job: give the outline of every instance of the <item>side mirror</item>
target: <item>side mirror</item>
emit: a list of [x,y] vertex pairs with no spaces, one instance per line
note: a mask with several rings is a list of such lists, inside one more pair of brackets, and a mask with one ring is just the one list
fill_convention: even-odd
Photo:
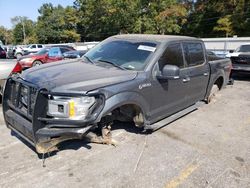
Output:
[[160,75],[157,76],[158,79],[165,79],[172,80],[179,79],[180,71],[179,67],[178,67],[174,65],[165,65],[162,70]]
[[234,50],[229,50],[229,53],[234,53]]

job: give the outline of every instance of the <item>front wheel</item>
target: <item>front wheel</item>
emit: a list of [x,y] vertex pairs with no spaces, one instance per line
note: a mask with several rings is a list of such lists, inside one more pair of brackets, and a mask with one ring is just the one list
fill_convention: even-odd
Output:
[[38,66],[42,65],[42,62],[40,61],[34,61],[32,65],[32,67]]
[[19,59],[23,56],[22,55],[21,53],[17,53],[16,56],[17,59]]

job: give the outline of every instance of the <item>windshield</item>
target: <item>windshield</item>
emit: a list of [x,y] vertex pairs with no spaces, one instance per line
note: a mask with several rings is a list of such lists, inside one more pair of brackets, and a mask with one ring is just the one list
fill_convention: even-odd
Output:
[[250,52],[250,45],[244,45],[240,46],[239,48],[237,48],[236,52]]
[[40,50],[36,53],[34,54],[41,55],[46,54],[49,50],[49,48],[44,48]]
[[121,40],[117,40],[113,41],[107,41],[98,45],[85,54],[84,56],[88,57],[91,61],[96,62],[108,63],[112,65],[118,66],[122,68],[131,70],[135,70],[139,71],[144,69],[147,63],[148,58],[153,54],[156,49],[156,43],[150,42],[136,42]]

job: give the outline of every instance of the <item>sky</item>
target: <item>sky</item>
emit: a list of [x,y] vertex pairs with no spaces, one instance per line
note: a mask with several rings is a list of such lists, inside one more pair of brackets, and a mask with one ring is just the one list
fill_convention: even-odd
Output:
[[3,26],[9,29],[13,28],[12,27],[11,18],[15,17],[16,16],[25,16],[34,21],[36,21],[37,17],[39,16],[38,9],[45,3],[52,3],[55,7],[59,4],[65,7],[65,6],[69,5],[73,5],[74,0],[26,0],[0,0],[0,26]]

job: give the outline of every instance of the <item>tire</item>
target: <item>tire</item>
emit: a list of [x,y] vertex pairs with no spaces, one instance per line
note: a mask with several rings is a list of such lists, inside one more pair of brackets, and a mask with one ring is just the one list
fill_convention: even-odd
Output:
[[17,53],[16,56],[17,60],[18,59],[22,57],[22,54],[21,53]]
[[214,84],[211,89],[209,95],[207,99],[207,103],[210,103],[212,100],[213,102],[213,100],[216,95],[217,92],[218,94],[219,88],[217,84]]
[[32,67],[34,67],[42,65],[42,62],[37,60],[33,62]]

